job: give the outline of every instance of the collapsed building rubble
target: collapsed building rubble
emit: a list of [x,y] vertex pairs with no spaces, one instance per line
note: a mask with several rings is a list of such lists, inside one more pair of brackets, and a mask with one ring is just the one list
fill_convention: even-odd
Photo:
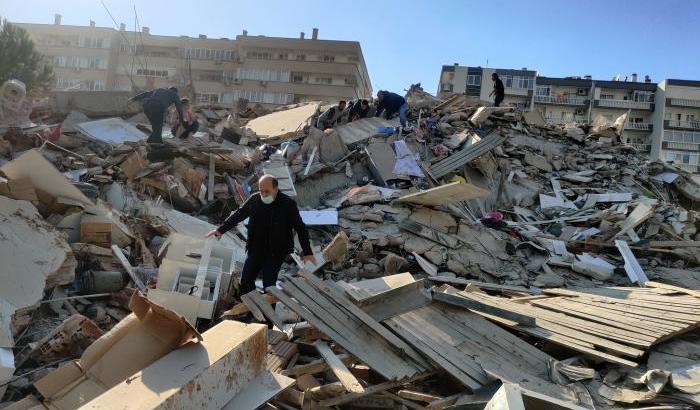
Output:
[[[244,102],[194,107],[201,129],[185,140],[165,130],[163,146],[147,146],[148,120],[128,106],[121,115],[64,110],[52,121],[17,121],[3,134],[0,164],[0,277],[5,285],[0,290],[0,391],[8,409],[106,408],[116,401],[135,408],[313,409],[604,408],[691,408],[700,406],[700,332],[700,242],[697,186],[691,176],[667,163],[653,162],[619,139],[627,115],[605,124],[552,126],[531,112],[487,106],[464,95],[440,100],[415,85],[408,90],[409,128],[401,129],[396,120],[365,118],[324,130],[314,128],[322,102],[297,104],[272,111]],[[296,200],[309,231],[317,264],[304,263],[295,253],[283,265],[278,285],[241,295],[238,289],[245,253],[246,227],[243,223],[217,241],[204,236],[256,191],[259,175],[274,174],[281,190]]]

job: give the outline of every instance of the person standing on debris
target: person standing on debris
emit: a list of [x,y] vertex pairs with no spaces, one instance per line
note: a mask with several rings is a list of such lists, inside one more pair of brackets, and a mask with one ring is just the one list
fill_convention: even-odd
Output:
[[349,111],[348,122],[350,122],[367,117],[370,110],[369,102],[365,98],[356,102]]
[[495,98],[494,105],[495,107],[499,107],[503,100],[505,95],[503,82],[499,77],[497,73],[493,73],[492,78],[494,85],[494,90],[488,95],[490,96],[495,94]]
[[255,280],[260,272],[263,277],[263,284],[265,288],[276,285],[279,270],[284,260],[293,250],[293,230],[297,233],[303,252],[303,261],[317,264],[316,260],[311,249],[308,232],[299,212],[297,205],[290,197],[279,191],[277,179],[270,175],[263,175],[258,181],[259,193],[254,194],[238,209],[229,216],[219,228],[208,233],[207,237],[215,236],[217,239],[248,217],[247,257],[242,271],[240,292],[241,296],[255,289]]
[[346,105],[346,101],[340,100],[337,105],[330,108],[320,115],[317,121],[316,127],[321,130],[324,130],[328,128],[332,128],[336,122],[339,122],[341,118]]
[[194,117],[190,109],[189,99],[186,96],[180,99],[182,106],[182,113],[184,118],[181,119],[176,110],[171,121],[172,127],[171,131],[174,136],[184,139],[188,138],[190,134],[196,133],[198,129],[199,123]]
[[390,119],[398,113],[401,126],[405,128],[407,124],[407,118],[406,116],[408,105],[405,98],[395,93],[380,90],[377,94],[377,103],[376,116],[378,117],[383,114],[385,119]]
[[162,88],[157,89],[149,93],[143,93],[136,96],[131,100],[143,100],[143,110],[150,122],[152,131],[146,142],[150,144],[162,144],[162,129],[166,111],[170,105],[175,105],[178,114],[180,125],[184,127],[183,107],[176,87],[171,87],[167,89]]

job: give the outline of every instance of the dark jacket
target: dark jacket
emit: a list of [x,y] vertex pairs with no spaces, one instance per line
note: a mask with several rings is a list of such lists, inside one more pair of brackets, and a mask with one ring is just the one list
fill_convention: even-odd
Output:
[[397,113],[402,105],[406,103],[406,100],[401,96],[395,93],[389,92],[385,92],[382,101],[378,103],[376,112],[376,116],[380,116],[384,110],[386,116],[389,117]]
[[353,117],[357,116],[361,119],[362,118],[366,118],[370,110],[370,105],[368,104],[366,109],[362,109],[360,101],[357,101],[351,108],[349,112],[349,114],[348,121],[352,121]]
[[[183,107],[179,97],[177,93],[169,89],[161,88],[152,91],[149,95],[144,98],[143,104],[146,105],[157,104],[162,107],[162,110],[165,111],[170,105],[174,104],[176,108],[181,122],[184,117],[183,114]],[[140,97],[141,95],[136,96]]]
[[253,195],[239,208],[230,215],[217,230],[223,234],[247,218],[249,218],[248,226],[247,250],[249,254],[267,254],[282,257],[293,252],[293,229],[297,233],[304,255],[312,255],[308,232],[294,200],[279,191],[273,203],[268,205],[262,202],[259,192]]
[[499,78],[495,80],[494,88],[496,97],[503,97],[505,94],[504,89],[504,85],[501,79]]

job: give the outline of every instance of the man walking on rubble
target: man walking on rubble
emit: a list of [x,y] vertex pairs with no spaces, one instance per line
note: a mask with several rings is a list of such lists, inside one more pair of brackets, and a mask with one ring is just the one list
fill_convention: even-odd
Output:
[[384,118],[390,119],[398,113],[401,126],[405,128],[407,124],[407,117],[406,117],[408,105],[404,97],[391,92],[380,90],[377,94],[377,103],[376,116],[378,117],[384,114]]
[[488,95],[490,96],[495,94],[494,106],[498,108],[504,99],[505,92],[504,91],[504,86],[502,81],[499,77],[497,73],[492,73],[492,79],[494,83],[494,87],[493,91]]
[[142,93],[130,99],[136,101],[143,100],[143,110],[150,122],[152,131],[147,140],[148,144],[162,144],[162,129],[166,111],[171,105],[175,105],[178,115],[180,126],[185,126],[183,111],[183,107],[176,87],[171,87],[167,89],[163,88],[159,88],[150,92]]
[[289,196],[279,191],[277,179],[270,175],[263,175],[258,181],[259,193],[254,194],[239,208],[230,215],[219,228],[208,233],[207,237],[213,236],[218,238],[248,217],[247,257],[242,271],[240,292],[241,296],[255,290],[255,281],[259,273],[262,273],[264,288],[276,285],[279,270],[284,260],[293,250],[293,230],[297,233],[303,252],[303,261],[316,264],[316,260],[311,249],[307,228],[302,219],[296,204]]
[[320,115],[317,121],[316,127],[321,130],[332,128],[341,118],[346,105],[346,101],[340,100],[337,105],[330,108]]

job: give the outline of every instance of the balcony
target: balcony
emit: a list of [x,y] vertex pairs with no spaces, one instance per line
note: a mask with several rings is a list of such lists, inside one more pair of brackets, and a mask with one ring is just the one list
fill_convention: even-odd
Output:
[[546,123],[551,124],[565,124],[575,122],[575,123],[584,124],[588,123],[587,116],[574,116],[572,117],[567,117],[563,118],[559,117],[544,117]]
[[608,99],[600,99],[595,101],[595,105],[599,107],[604,107],[622,109],[652,110],[653,110],[653,102],[643,102],[630,100]]
[[651,152],[651,144],[644,144],[634,143],[630,143],[626,145],[628,145],[632,147],[638,151],[647,153]]
[[700,121],[693,121],[671,120],[664,120],[664,128],[678,128],[683,129],[700,130]]
[[653,128],[653,124],[651,123],[633,123],[629,122],[625,124],[625,130],[634,131],[640,131],[651,132]]
[[562,105],[582,106],[586,104],[587,100],[583,98],[575,96],[551,96],[535,95],[535,103]]
[[695,107],[700,108],[700,100],[692,99],[672,98],[670,98],[665,101],[667,101],[667,105],[673,106],[688,107]]

